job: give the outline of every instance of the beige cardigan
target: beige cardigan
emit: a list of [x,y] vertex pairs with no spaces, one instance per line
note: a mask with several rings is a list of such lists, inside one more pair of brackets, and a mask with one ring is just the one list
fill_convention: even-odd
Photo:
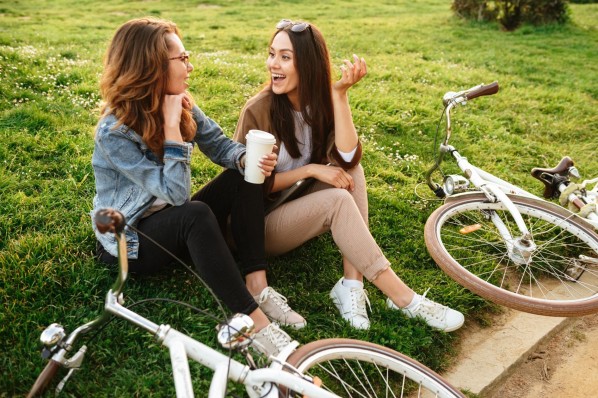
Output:
[[[241,112],[233,139],[246,145],[246,136],[250,129],[256,129],[272,133],[276,138],[276,145],[280,148],[280,141],[270,122],[270,115],[269,111],[270,107],[272,94],[268,87],[267,87],[255,96],[248,100]],[[357,150],[351,162],[347,162],[343,159],[335,145],[334,132],[328,136],[327,151],[327,159],[323,163],[331,163],[339,166],[346,170],[350,169],[356,166],[361,159],[362,153],[361,143],[358,142]],[[271,177],[267,178],[264,185],[266,195],[270,193],[274,180],[274,172]]]

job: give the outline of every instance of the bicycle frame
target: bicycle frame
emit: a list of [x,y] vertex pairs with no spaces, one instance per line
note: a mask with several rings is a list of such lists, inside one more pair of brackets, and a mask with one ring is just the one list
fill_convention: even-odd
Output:
[[[193,392],[188,360],[191,359],[215,371],[214,372],[208,397],[225,397],[227,380],[245,384],[250,397],[263,397],[271,384],[292,386],[293,390],[309,396],[328,397],[338,397],[319,388],[309,381],[295,374],[281,370],[284,365],[282,359],[288,357],[290,350],[281,353],[274,361],[270,368],[258,369],[253,369],[199,342],[167,325],[158,325],[121,305],[115,293],[111,291],[107,294],[105,310],[145,330],[155,336],[157,341],[169,349],[173,371],[173,376],[177,397],[193,397]],[[289,347],[293,349],[298,345],[295,341],[296,345]]]
[[[244,384],[250,398],[278,396],[277,385],[285,386],[300,394],[313,397],[334,398],[338,396],[322,389],[315,385],[310,377],[301,375],[299,371],[285,361],[300,343],[294,341],[275,357],[271,357],[272,362],[269,368],[253,369],[178,331],[168,325],[158,325],[122,305],[124,301],[122,291],[127,278],[128,267],[124,229],[124,221],[120,214],[122,225],[118,225],[114,214],[105,216],[112,219],[102,227],[106,230],[111,229],[116,233],[119,262],[119,272],[117,280],[106,296],[104,311],[98,318],[79,327],[67,336],[59,324],[51,324],[42,334],[42,341],[46,346],[46,351],[51,355],[49,364],[36,383],[44,386],[60,366],[70,369],[66,377],[58,384],[57,393],[61,390],[74,371],[79,369],[88,348],[84,345],[68,359],[67,357],[78,337],[87,333],[108,321],[113,314],[152,334],[158,342],[169,349],[177,398],[186,398],[194,396],[189,365],[189,358],[214,371],[209,393],[209,398],[221,398],[225,396],[228,380]],[[239,334],[235,337],[251,338],[245,331],[232,328]]]
[[458,165],[474,186],[484,193],[490,202],[501,202],[508,209],[516,223],[520,233],[520,237],[513,237],[510,231],[505,225],[503,221],[497,213],[493,212],[489,215],[492,221],[506,245],[511,260],[518,264],[526,264],[531,256],[536,247],[532,240],[531,235],[520,213],[507,194],[514,194],[539,199],[538,197],[499,178],[479,168],[472,165],[466,158],[462,156],[452,146],[445,146],[441,150],[449,151],[456,160]]

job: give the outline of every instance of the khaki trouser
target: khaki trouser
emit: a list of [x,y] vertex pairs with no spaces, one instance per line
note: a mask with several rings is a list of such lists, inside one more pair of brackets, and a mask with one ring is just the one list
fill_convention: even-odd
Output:
[[368,228],[368,206],[365,176],[361,164],[348,171],[355,183],[355,190],[351,192],[317,181],[300,197],[282,205],[267,215],[265,221],[265,245],[267,255],[279,255],[290,251],[298,247],[307,241],[326,232],[330,231],[335,242],[341,252],[367,279],[371,281],[388,268],[390,264],[376,243]]

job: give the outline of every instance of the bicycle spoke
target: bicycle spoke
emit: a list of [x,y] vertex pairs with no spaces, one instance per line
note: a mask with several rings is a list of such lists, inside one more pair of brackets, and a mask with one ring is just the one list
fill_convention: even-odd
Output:
[[[598,269],[581,260],[583,256],[593,258],[598,257],[598,238],[591,228],[582,224],[571,213],[541,201],[527,198],[517,198],[516,206],[520,213],[529,235],[520,232],[514,218],[502,203],[488,203],[482,195],[475,195],[480,201],[471,201],[471,195],[443,206],[446,210],[434,217],[434,222],[426,225],[435,225],[434,232],[427,228],[426,243],[431,241],[441,249],[432,252],[439,265],[451,276],[466,272],[470,277],[458,277],[457,281],[470,285],[475,292],[493,291],[492,299],[498,295],[506,302],[518,305],[516,297],[503,295],[501,291],[515,293],[533,300],[537,298],[553,302],[580,302],[580,306],[587,306],[580,300],[596,296],[598,306]],[[538,307],[546,308],[547,312],[554,310],[547,302],[526,306],[532,310]],[[467,231],[462,228],[476,224],[480,226]],[[475,278],[486,282],[478,287],[475,283]],[[528,238],[534,245],[527,245]],[[487,218],[489,214],[494,214],[492,219]],[[500,225],[494,223],[498,218]]]
[[[333,361],[329,361],[317,364],[308,374],[311,377],[318,377],[324,381],[323,386],[327,391],[338,391],[339,386],[347,397],[373,398],[383,395],[390,398],[406,397],[408,381],[417,384],[418,397],[423,396],[430,397],[430,391],[423,391],[421,382],[414,380],[410,380],[403,374],[391,373],[391,369],[387,367],[381,367],[376,363],[368,364],[369,369],[365,369],[363,361],[355,361],[344,358],[340,358]],[[325,374],[312,371],[315,369]],[[337,384],[337,387],[332,388],[333,384]],[[391,376],[394,376],[395,380],[391,380]],[[400,380],[395,379],[400,376]]]
[[[521,275],[517,284],[512,290],[516,293],[521,293],[524,286],[530,293],[535,285],[541,296],[549,297],[550,288],[544,286],[532,270],[548,272],[564,284],[572,279],[560,269],[565,269],[571,260],[552,252],[549,253],[550,259],[546,258],[548,248],[556,246],[567,241],[567,236],[561,231],[555,235],[558,225],[547,223],[541,220],[530,217],[525,218],[534,241],[538,246],[534,254],[533,260],[526,265],[519,271]],[[453,249],[459,247],[461,251],[472,252],[472,257],[460,256],[456,259],[468,268],[472,268],[485,263],[494,265],[490,271],[477,274],[485,280],[491,280],[497,272],[502,275],[497,286],[506,287],[510,261],[506,251],[506,245],[496,228],[489,227],[481,229],[486,233],[486,238],[494,237],[496,241],[484,239],[477,235],[464,235],[455,231],[451,228],[443,235],[447,238],[459,239],[460,245],[446,245],[447,248],[453,247]],[[481,222],[470,214],[481,214],[477,213],[469,213],[462,217],[451,220],[450,225],[457,230],[463,226]],[[513,231],[516,225],[506,216],[506,212],[502,211],[500,216],[509,232],[513,236]],[[487,253],[482,260],[474,262],[470,261],[478,257],[480,249]],[[583,248],[585,244],[579,243],[568,244],[568,248]],[[571,296],[574,297],[572,286],[567,286]],[[539,244],[540,238],[552,234],[553,234]],[[488,253],[488,249],[496,250],[496,254]],[[559,259],[559,265],[552,265]],[[464,242],[470,242],[467,246],[463,245]],[[536,265],[540,260],[540,266]]]

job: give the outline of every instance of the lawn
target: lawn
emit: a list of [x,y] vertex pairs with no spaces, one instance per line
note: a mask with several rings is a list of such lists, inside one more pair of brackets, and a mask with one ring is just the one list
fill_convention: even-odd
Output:
[[[23,0],[0,3],[0,297],[0,338],[4,343],[0,361],[0,396],[24,395],[44,364],[39,355],[39,336],[45,325],[60,321],[69,331],[98,314],[116,273],[94,260],[95,242],[88,219],[95,186],[90,162],[100,100],[98,86],[104,51],[117,26],[131,18],[152,15],[176,21],[195,67],[189,88],[202,109],[232,135],[242,105],[265,83],[266,46],[277,22],[283,18],[307,20],[320,27],[327,39],[334,66],[355,53],[366,58],[369,74],[349,92],[354,119],[364,145],[364,167],[369,181],[370,229],[397,273],[419,293],[430,288],[429,297],[465,312],[468,322],[488,323],[495,308],[446,277],[428,255],[423,239],[423,226],[428,215],[440,204],[422,182],[424,173],[434,163],[436,130],[444,92],[461,90],[483,82],[499,81],[502,90],[495,96],[477,99],[455,113],[452,143],[474,163],[539,195],[543,187],[528,174],[533,166],[554,166],[564,154],[572,157],[586,177],[594,176],[598,167],[598,5],[571,5],[571,23],[565,26],[523,27],[513,33],[502,32],[497,25],[466,22],[451,15],[449,0],[325,1],[150,1]],[[385,309],[382,295],[369,283],[367,287],[372,306],[370,331],[354,331],[341,321],[327,294],[341,274],[340,256],[330,236],[324,236],[287,255],[272,259],[271,284],[288,297],[291,305],[308,319],[308,328],[290,334],[301,342],[330,337],[347,337],[368,340],[396,349],[441,372],[449,365],[459,334],[445,334]],[[66,396],[174,396],[168,353],[142,332],[117,320],[88,342],[86,362],[65,388]],[[214,301],[187,271],[177,268],[159,277],[131,280],[125,291],[128,304],[153,296],[184,301],[219,315]],[[173,304],[151,303],[137,306],[135,310],[158,323],[167,323],[215,347],[215,321]],[[221,171],[197,152],[193,162],[193,183],[196,190]],[[196,395],[206,395],[210,373],[193,365]]]

